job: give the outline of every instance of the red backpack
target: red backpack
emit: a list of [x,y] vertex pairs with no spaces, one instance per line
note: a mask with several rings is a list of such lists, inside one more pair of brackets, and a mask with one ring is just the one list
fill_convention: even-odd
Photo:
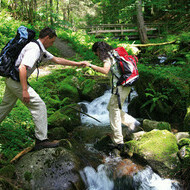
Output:
[[[139,78],[138,67],[137,69],[138,58],[136,56],[128,55],[127,51],[122,47],[119,47],[112,51],[111,50],[111,54],[116,60],[118,65],[119,71],[120,69],[121,76],[122,77],[118,78],[117,86],[121,85],[126,86],[130,86],[134,85],[134,81],[135,83]],[[112,74],[114,74],[113,72]]]
[[[122,47],[118,47],[110,52],[113,57],[115,58],[116,62],[118,65],[119,73],[122,75],[118,78],[116,74],[111,70],[112,74],[113,75],[118,79],[117,86],[123,85],[124,86],[131,86],[139,79],[139,75],[137,67],[138,59],[136,56],[128,55],[127,51]],[[115,95],[117,95],[118,103],[120,109],[121,109],[120,94],[119,96],[118,88],[116,88],[116,92]],[[113,86],[112,88],[112,94],[113,92]]]

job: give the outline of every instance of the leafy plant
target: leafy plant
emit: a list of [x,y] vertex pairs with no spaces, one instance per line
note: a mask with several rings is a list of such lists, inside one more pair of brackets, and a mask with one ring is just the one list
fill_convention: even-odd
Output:
[[157,92],[150,83],[149,85],[149,88],[145,88],[147,89],[144,91],[148,91],[145,93],[146,97],[150,97],[149,98],[141,107],[142,108],[149,106],[150,106],[150,112],[153,112],[156,108],[156,107],[160,108],[163,112],[167,112],[169,110],[164,108],[169,108],[168,104],[167,103],[168,97],[160,92]]

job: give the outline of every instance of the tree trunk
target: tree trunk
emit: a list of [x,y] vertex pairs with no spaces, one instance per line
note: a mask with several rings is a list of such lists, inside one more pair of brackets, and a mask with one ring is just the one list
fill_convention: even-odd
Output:
[[50,0],[50,11],[51,9],[50,14],[50,22],[53,27],[54,22],[53,24],[53,0]]
[[29,3],[29,22],[32,26],[33,24],[33,0],[30,0]]
[[141,0],[137,0],[136,4],[137,16],[137,23],[139,34],[140,40],[142,44],[144,44],[148,42],[148,40],[146,28],[144,23],[144,19],[142,9],[142,2]]

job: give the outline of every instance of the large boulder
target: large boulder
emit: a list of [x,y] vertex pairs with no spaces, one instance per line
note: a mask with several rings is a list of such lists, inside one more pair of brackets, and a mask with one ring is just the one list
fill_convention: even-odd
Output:
[[127,142],[130,148],[129,152],[134,152],[132,153],[138,155],[136,156],[142,158],[148,162],[148,164],[162,176],[164,176],[168,175],[171,171],[177,167],[179,163],[179,159],[177,155],[178,149],[177,140],[175,136],[170,132],[166,130],[153,130],[149,132],[148,132],[141,136],[138,140],[134,140]]
[[156,121],[145,119],[143,121],[143,129],[148,132],[149,131],[154,130],[152,129],[166,130],[171,131],[171,127],[169,123],[167,122]]
[[68,190],[72,190],[77,188],[80,189],[84,189],[80,176],[78,172],[81,168],[80,163],[81,163],[78,157],[71,152],[64,148],[60,147],[55,149],[54,148],[44,149],[35,152],[31,152],[24,156],[15,164],[16,170],[17,179],[19,183],[23,184],[24,189],[35,189],[54,190],[61,189]]

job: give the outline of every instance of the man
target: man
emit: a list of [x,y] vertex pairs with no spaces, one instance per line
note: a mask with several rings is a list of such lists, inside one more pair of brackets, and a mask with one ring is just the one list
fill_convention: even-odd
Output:
[[[47,137],[47,112],[45,103],[43,101],[30,85],[29,87],[27,82],[27,78],[31,75],[36,68],[36,65],[39,59],[45,60],[49,60],[57,64],[63,65],[76,66],[84,66],[88,63],[84,62],[78,62],[67,60],[63,58],[53,56],[53,55],[46,50],[48,47],[52,46],[57,36],[54,30],[47,27],[40,31],[38,42],[40,46],[40,48],[37,43],[33,42],[28,43],[22,50],[16,62],[19,67],[19,74],[20,82],[15,81],[10,78],[6,78],[5,82],[6,86],[5,93],[2,102],[0,106],[0,123],[7,116],[14,106],[18,98],[27,106],[31,113],[35,124],[35,132],[36,142],[35,149],[50,148],[58,146],[58,143],[50,142]],[[41,46],[41,51],[40,49]]]

